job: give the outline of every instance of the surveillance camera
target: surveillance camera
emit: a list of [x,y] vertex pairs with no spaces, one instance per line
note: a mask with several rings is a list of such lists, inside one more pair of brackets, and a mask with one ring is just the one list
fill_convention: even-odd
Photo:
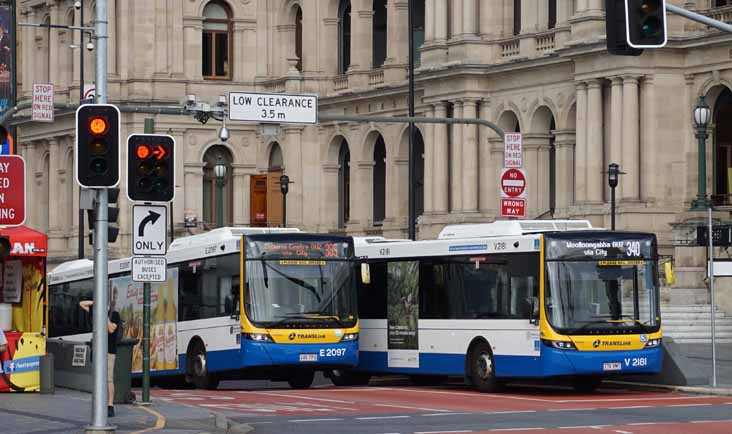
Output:
[[94,49],[94,44],[92,42],[88,42],[86,45],[86,49],[89,51],[93,51]]
[[75,9],[80,10],[82,6],[81,1],[76,1],[74,4]]
[[191,94],[187,95],[187,103],[190,104],[194,104],[196,101],[196,97],[194,94]]
[[221,141],[225,142],[230,138],[230,134],[228,128],[225,126],[223,126],[219,131],[219,137]]

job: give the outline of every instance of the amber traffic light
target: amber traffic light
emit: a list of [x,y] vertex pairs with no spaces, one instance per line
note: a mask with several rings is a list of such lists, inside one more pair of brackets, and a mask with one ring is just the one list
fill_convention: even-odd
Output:
[[666,10],[665,0],[625,0],[625,6],[627,33],[627,41],[630,46],[636,48],[656,48],[665,46],[667,41]]
[[80,106],[76,114],[76,174],[77,182],[83,187],[93,188],[104,187],[115,187],[119,182],[120,165],[119,152],[119,110],[114,105],[100,104],[89,104]]
[[129,199],[134,201],[153,202],[168,202],[173,200],[175,189],[175,141],[171,136],[150,134],[131,134],[128,139],[128,157],[129,155],[127,189]]

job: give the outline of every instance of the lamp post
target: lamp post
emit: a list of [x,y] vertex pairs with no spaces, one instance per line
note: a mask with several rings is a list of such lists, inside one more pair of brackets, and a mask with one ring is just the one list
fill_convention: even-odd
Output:
[[697,197],[692,203],[691,211],[700,211],[711,207],[711,204],[706,195],[706,152],[705,147],[707,135],[707,126],[710,120],[711,115],[711,111],[705,100],[704,96],[700,96],[699,100],[693,111],[693,115],[696,132],[695,136],[698,140],[698,190]]
[[224,181],[226,174],[227,168],[220,156],[214,168],[214,172],[216,179],[217,194],[216,197],[217,202],[216,205],[216,213],[217,227],[223,227],[223,193]]
[[279,179],[280,183],[280,187],[283,199],[282,206],[282,227],[287,227],[286,220],[286,197],[289,190],[289,185],[290,181],[288,176],[283,174]]
[[619,175],[624,174],[624,172],[621,172],[618,164],[614,163],[610,163],[608,166],[608,184],[611,190],[611,230],[615,231],[616,212],[615,199],[615,190],[618,185],[619,179]]

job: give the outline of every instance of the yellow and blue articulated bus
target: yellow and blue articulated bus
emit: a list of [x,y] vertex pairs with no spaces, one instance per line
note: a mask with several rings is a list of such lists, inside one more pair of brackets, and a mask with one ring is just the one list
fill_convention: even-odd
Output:
[[447,226],[437,240],[412,241],[360,238],[355,239],[355,255],[362,258],[370,279],[359,282],[360,351],[358,368],[338,375],[336,384],[364,384],[371,375],[386,373],[408,374],[418,383],[436,383],[450,376],[463,376],[480,391],[494,391],[510,379],[550,379],[569,380],[577,390],[592,391],[609,375],[660,373],[662,358],[656,235],[645,233],[594,230],[587,221],[516,221]]
[[[257,228],[221,228],[203,234],[177,239],[171,245],[167,255],[167,280],[151,284],[151,336],[150,353],[151,375],[175,379],[181,377],[200,388],[215,388],[222,379],[267,379],[287,381],[295,388],[310,387],[315,371],[332,371],[356,366],[358,361],[358,321],[352,238],[327,235],[301,233],[295,229]],[[68,341],[87,341],[91,339],[91,316],[79,309],[79,301],[93,299],[93,263],[87,259],[62,264],[49,274],[49,331],[51,337],[61,337]],[[143,303],[143,283],[133,281],[130,257],[109,262],[110,308],[119,312],[122,320],[124,337],[139,341],[133,348],[132,362],[133,376],[140,376],[142,371]]]

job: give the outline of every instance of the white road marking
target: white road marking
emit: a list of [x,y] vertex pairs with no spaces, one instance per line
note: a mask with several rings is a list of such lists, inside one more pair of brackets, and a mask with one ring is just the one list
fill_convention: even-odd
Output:
[[638,423],[632,423],[626,424],[629,426],[638,426],[655,425],[663,423],[661,422],[642,422]]
[[709,406],[713,404],[709,403],[699,403],[697,404],[681,404],[671,405],[668,407],[686,407],[705,406]]
[[609,425],[593,425],[591,426],[572,426],[558,427],[558,429],[601,429],[608,426]]
[[619,430],[615,430],[614,432],[621,434],[633,434],[632,432]]
[[455,412],[457,413],[440,413],[422,414],[421,416],[429,417],[436,416],[445,416],[464,415],[469,415],[473,413],[462,412],[464,413],[459,413]]
[[501,414],[507,414],[526,413],[533,413],[538,412],[535,410],[524,410],[520,411],[507,411],[491,412],[483,413],[486,414],[490,415]]
[[313,400],[326,402],[330,402],[348,404],[356,404],[356,401],[351,401],[331,399],[323,398],[317,398],[285,393],[263,392],[249,392],[256,394],[274,396],[290,398],[296,399]]
[[557,412],[576,411],[590,411],[597,410],[597,408],[571,408],[569,409],[551,409],[547,411],[552,412]]
[[540,427],[532,427],[528,428],[512,428],[496,429],[492,429],[488,431],[528,431],[543,430],[546,428]]
[[703,420],[699,421],[691,421],[690,423],[700,424],[703,423],[725,423],[732,422],[732,420]]
[[361,420],[368,420],[389,419],[394,419],[409,418],[411,417],[406,415],[403,415],[399,416],[380,416],[362,417],[358,417],[354,419]]
[[336,421],[340,421],[345,419],[339,418],[321,418],[319,419],[301,419],[289,420],[288,422],[294,423],[307,422],[315,422]]
[[376,404],[362,403],[362,404],[375,406],[380,407],[387,407],[407,409],[416,410],[426,411],[439,412],[449,412],[449,410],[444,410],[440,409],[428,408],[411,406],[392,404]]
[[415,434],[443,434],[462,433],[466,433],[475,432],[471,430],[451,430],[449,431],[423,431],[413,433]]
[[610,407],[606,409],[610,409],[617,410],[620,409],[633,409],[646,408],[650,408],[653,406],[626,406],[622,407]]

